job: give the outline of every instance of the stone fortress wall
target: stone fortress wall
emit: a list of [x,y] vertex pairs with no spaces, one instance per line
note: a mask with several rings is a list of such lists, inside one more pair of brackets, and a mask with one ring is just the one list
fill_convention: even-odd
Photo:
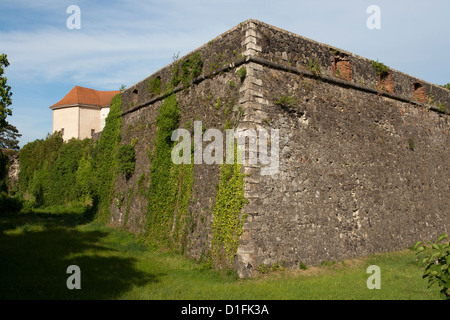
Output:
[[[450,152],[450,91],[392,69],[380,75],[369,60],[337,48],[328,46],[255,20],[248,20],[180,59],[188,59],[196,54],[200,54],[203,64],[202,72],[186,86],[181,83],[174,90],[181,109],[180,128],[200,119],[207,128],[223,129],[227,120],[240,129],[279,129],[279,171],[272,175],[261,175],[261,164],[244,164],[242,170],[246,174],[245,195],[248,202],[241,213],[247,215],[240,238],[234,267],[242,277],[251,276],[260,264],[269,265],[283,262],[285,266],[295,268],[300,262],[311,264],[366,255],[377,252],[404,249],[419,240],[431,240],[450,229]],[[143,229],[147,207],[145,197],[137,192],[138,178],[149,170],[150,164],[148,154],[151,150],[156,128],[154,122],[166,94],[165,87],[171,81],[174,62],[122,92],[122,142],[129,143],[136,138],[136,170],[132,178],[118,177],[115,190],[129,196],[122,207],[112,206],[112,224],[123,226],[126,219],[126,227],[137,234]],[[194,182],[190,209],[195,221],[189,233],[186,254],[199,259],[207,251],[211,241],[212,212],[219,180],[219,165],[204,165],[194,166]],[[160,79],[161,91],[156,93],[148,89],[149,81]],[[246,68],[246,78],[241,81],[238,69]]]

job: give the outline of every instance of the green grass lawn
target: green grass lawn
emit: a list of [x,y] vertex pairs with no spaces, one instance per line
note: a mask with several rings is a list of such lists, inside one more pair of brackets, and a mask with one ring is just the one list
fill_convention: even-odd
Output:
[[[47,210],[38,210],[25,214],[19,214],[0,217],[0,299],[114,299],[211,300],[297,300],[320,299],[381,299],[400,300],[439,299],[439,287],[427,288],[427,283],[421,276],[423,271],[413,252],[407,250],[400,252],[379,254],[360,259],[340,262],[331,266],[313,267],[306,270],[288,270],[275,272],[249,279],[239,279],[233,274],[207,269],[202,264],[172,252],[162,252],[148,247],[127,232],[111,228],[96,222],[85,223],[83,208],[62,209],[54,208]],[[69,290],[65,284],[69,275],[66,271],[69,265],[78,265],[81,270],[81,290]],[[369,290],[365,284],[369,276],[366,272],[369,265],[378,265],[381,270],[381,290]]]

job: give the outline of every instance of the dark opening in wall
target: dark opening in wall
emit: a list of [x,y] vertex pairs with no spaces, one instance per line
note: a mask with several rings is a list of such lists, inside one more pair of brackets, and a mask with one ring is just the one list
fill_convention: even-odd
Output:
[[352,66],[351,62],[346,55],[341,54],[337,54],[333,56],[332,65],[332,71],[334,75],[341,79],[349,81],[352,81]]
[[132,101],[133,103],[137,103],[138,99],[138,90],[136,89],[135,88],[132,92]]
[[379,75],[378,89],[392,93],[394,93],[394,89],[392,73],[389,71]]
[[417,100],[423,103],[426,103],[426,90],[424,86],[419,82],[414,82],[413,85],[413,99]]
[[91,129],[91,137],[94,136],[95,132],[95,129]]

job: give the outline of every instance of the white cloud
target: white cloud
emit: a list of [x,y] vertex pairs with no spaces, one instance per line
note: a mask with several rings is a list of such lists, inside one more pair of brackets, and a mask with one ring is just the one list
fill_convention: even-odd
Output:
[[[126,75],[126,79],[118,80],[123,82],[138,81],[143,77],[143,71],[148,75],[151,70],[156,71],[155,61],[170,60],[172,54],[177,50],[191,50],[190,43],[196,40],[190,34],[173,34],[169,36],[162,34],[155,34],[109,33],[100,32],[94,33],[86,33],[51,28],[31,33],[19,31],[19,32],[0,33],[1,42],[8,56],[11,66],[9,72],[13,73],[15,78],[26,82],[31,80],[52,82],[61,79],[96,83],[95,78],[101,76],[102,78],[113,77],[117,79]],[[142,70],[144,65],[150,66],[146,70]]]

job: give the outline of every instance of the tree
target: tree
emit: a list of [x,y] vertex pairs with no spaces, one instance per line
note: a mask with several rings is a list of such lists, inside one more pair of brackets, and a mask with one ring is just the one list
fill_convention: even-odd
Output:
[[18,146],[19,140],[17,139],[22,136],[16,127],[6,122],[5,126],[4,127],[0,127],[0,148],[3,149],[8,149],[19,150],[19,144]]
[[9,63],[6,54],[0,54],[0,128],[6,127],[6,117],[12,115],[12,110],[8,107],[12,104],[11,98],[12,94],[11,87],[7,85],[7,77],[3,76],[4,68],[8,67]]

